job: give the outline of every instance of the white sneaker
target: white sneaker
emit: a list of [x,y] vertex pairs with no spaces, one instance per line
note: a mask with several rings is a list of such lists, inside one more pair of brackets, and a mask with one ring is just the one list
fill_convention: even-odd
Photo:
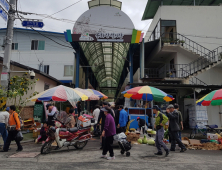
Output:
[[115,158],[115,156],[111,157],[107,157],[107,160],[114,160]]
[[101,158],[107,158],[107,155],[101,155],[100,159]]

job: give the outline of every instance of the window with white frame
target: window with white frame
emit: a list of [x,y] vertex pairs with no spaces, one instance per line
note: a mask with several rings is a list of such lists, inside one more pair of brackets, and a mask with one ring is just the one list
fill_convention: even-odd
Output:
[[12,43],[12,50],[18,50],[18,43]]
[[64,76],[73,76],[74,74],[74,69],[73,65],[65,65],[64,68]]
[[32,40],[31,43],[31,50],[45,50],[45,41],[37,40]]

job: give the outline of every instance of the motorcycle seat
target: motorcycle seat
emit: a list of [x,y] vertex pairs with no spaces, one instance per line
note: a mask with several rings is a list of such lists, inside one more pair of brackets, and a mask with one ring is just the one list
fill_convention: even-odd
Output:
[[65,132],[68,130],[65,128],[61,128],[58,130]]
[[68,129],[70,133],[71,132],[77,132],[79,130],[77,129],[79,128],[76,127]]

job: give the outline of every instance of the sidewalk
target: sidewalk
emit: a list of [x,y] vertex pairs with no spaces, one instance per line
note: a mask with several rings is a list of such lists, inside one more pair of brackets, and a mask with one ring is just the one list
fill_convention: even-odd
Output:
[[[85,148],[81,150],[77,150],[73,147],[70,147],[70,150],[64,147],[63,150],[53,151],[49,154],[45,155],[39,155],[33,158],[30,157],[26,158],[10,158],[10,156],[16,153],[16,145],[12,145],[10,151],[6,153],[0,153],[1,170],[8,169],[31,169],[35,170],[44,169],[63,169],[61,170],[80,169],[82,170],[87,169],[100,170],[109,169],[113,169],[117,170],[122,169],[165,169],[175,170],[178,169],[182,170],[197,169],[221,169],[221,151],[197,151],[189,150],[184,153],[180,153],[178,149],[176,152],[170,152],[169,157],[161,156],[155,156],[156,149],[154,146],[146,145],[134,145],[130,151],[131,155],[130,157],[126,157],[125,155],[121,155],[120,149],[115,148],[114,152],[116,159],[114,160],[109,160],[101,159],[100,156],[103,150],[99,150],[100,146],[99,139],[94,139],[89,141]],[[30,142],[28,143],[24,143],[23,146],[24,150],[20,153],[25,153],[29,154],[38,152],[40,154],[41,144],[34,144],[34,142]]]

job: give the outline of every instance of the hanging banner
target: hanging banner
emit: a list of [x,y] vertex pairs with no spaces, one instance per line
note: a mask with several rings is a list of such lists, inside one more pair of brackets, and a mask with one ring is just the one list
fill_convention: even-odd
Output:
[[10,6],[6,0],[0,0],[0,4],[2,4],[2,6],[6,9],[4,10],[9,11],[10,7]]
[[8,17],[6,13],[2,7],[0,5],[0,16],[6,21],[7,21]]

